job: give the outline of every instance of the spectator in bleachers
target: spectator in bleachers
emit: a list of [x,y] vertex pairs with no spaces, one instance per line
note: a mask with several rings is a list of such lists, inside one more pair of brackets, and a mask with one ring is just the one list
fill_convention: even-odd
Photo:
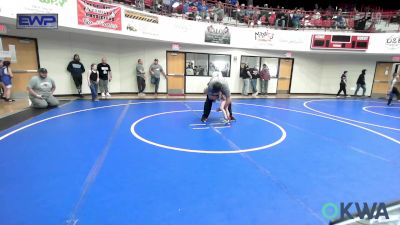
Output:
[[301,20],[303,16],[298,8],[294,14],[293,13],[292,20],[292,24],[295,29],[299,29],[300,27],[300,20]]
[[221,1],[220,0],[217,4],[217,6],[213,9],[214,17],[214,22],[221,22],[223,20],[224,16],[224,8]]
[[189,1],[187,0],[185,0],[184,4],[183,2],[182,14],[186,16],[187,16],[187,15],[189,12],[190,4],[189,6]]
[[200,4],[200,1],[197,7],[197,11],[198,9],[197,13],[199,17],[203,20],[209,18],[208,7],[206,4],[207,3],[203,0]]
[[[371,32],[375,30],[375,24],[379,24],[383,19],[389,23],[400,23],[400,9],[397,13],[380,11],[382,7],[387,9],[389,7],[379,6],[361,5],[360,11],[364,13],[359,13],[354,6],[356,5],[352,3],[337,2],[337,6],[333,7],[330,5],[323,10],[318,4],[312,5],[307,4],[306,7],[313,8],[314,11],[303,11],[300,7],[300,18],[298,18],[298,13],[297,8],[293,10],[285,10],[278,5],[275,10],[268,8],[268,4],[264,4],[263,9],[259,10],[258,7],[253,7],[253,0],[245,0],[249,6],[247,10],[242,3],[240,7],[238,0],[223,0],[229,7],[224,7],[221,2],[207,4],[199,3],[203,0],[131,0],[115,0],[118,2],[135,4],[136,8],[141,9],[141,4],[145,1],[145,6],[153,12],[174,13],[182,13],[190,19],[207,19],[208,15],[215,21],[222,21],[227,17],[226,23],[233,18],[238,22],[245,23],[249,25],[264,24],[274,25],[277,27],[291,27],[298,28],[302,26],[307,27],[320,27],[329,28],[334,27],[343,29],[348,28],[362,31],[366,30]],[[365,28],[367,20],[371,21],[366,25],[369,27]],[[288,2],[293,6],[293,2]],[[106,1],[113,2],[111,0]]]
[[277,14],[275,22],[275,29],[277,29],[279,25],[280,27],[281,25],[282,29],[284,29],[286,24],[286,18],[285,13],[283,7],[282,8],[278,13],[277,11]]
[[261,16],[261,12],[259,6],[257,5],[254,9],[254,11],[253,18],[252,18],[255,24],[260,20]]
[[253,5],[249,5],[246,11],[245,15],[249,17],[253,16],[254,12],[253,7]]
[[400,25],[400,11],[399,9],[395,15],[391,17],[389,21],[392,23],[399,23]]
[[313,9],[315,10],[311,13],[313,14],[308,14],[304,16],[304,26],[307,27],[321,27],[322,25],[321,15],[319,11],[317,9]]
[[240,6],[238,1],[237,1],[233,8],[230,10],[230,14],[231,18],[233,18],[237,20],[238,20],[238,14],[240,11]]
[[337,14],[335,19],[335,17],[334,16],[335,22],[335,27],[337,28],[344,29],[346,26],[346,22],[342,12],[342,9],[339,9]]
[[197,6],[191,5],[189,9],[189,11],[188,18],[192,20],[196,20],[196,16],[198,9],[197,11]]
[[153,0],[153,5],[151,10],[153,11],[151,12],[158,12],[158,4],[159,6],[158,1],[160,0]]
[[138,10],[142,10],[142,12],[145,8],[145,4],[144,0],[136,0],[135,3],[135,5]]
[[241,4],[240,8],[238,10],[238,18],[236,18],[240,21],[238,22],[242,22],[244,21],[245,13],[246,15],[245,5],[243,4]]
[[312,18],[316,20],[320,20],[321,19],[321,15],[319,11],[318,10],[314,10],[314,14],[313,14]]
[[332,19],[333,13],[333,11],[332,10],[328,8],[328,9],[325,10],[321,18],[323,20],[328,20]]
[[362,18],[357,18],[357,21],[355,18],[354,23],[354,29],[357,31],[364,31],[366,26],[366,23],[369,19],[366,14],[362,16],[360,17]]
[[162,0],[162,8],[163,12],[167,13],[171,13],[172,11],[172,5],[173,1],[171,0]]
[[268,4],[265,4],[264,7],[265,8],[268,10],[260,10],[260,17],[263,17],[264,16],[266,21],[268,21],[268,19],[271,15],[271,12],[268,8]]
[[[249,5],[247,9],[245,10],[245,14],[244,23],[245,21],[248,25],[249,27],[252,21],[253,22],[252,18],[253,18],[254,13],[253,6],[251,5]],[[251,24],[254,25],[254,24],[255,23]]]

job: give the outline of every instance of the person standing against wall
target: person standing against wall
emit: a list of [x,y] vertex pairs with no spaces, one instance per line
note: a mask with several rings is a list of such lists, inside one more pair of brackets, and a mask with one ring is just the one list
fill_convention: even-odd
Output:
[[151,65],[149,70],[151,77],[151,83],[155,85],[155,96],[159,95],[158,94],[158,91],[160,79],[160,74],[161,74],[166,78],[167,78],[165,73],[161,65],[159,65],[158,60],[159,59],[154,59],[154,63]]
[[2,82],[4,86],[4,90],[3,99],[7,102],[13,102],[16,100],[10,99],[11,95],[12,81],[13,75],[12,70],[10,65],[11,65],[10,61],[4,61],[3,63],[3,67],[1,68],[2,72],[1,71],[2,77]]
[[104,56],[101,60],[102,62],[97,65],[97,69],[99,73],[99,87],[101,94],[102,97],[110,97],[109,88],[108,86],[112,79],[112,75],[111,68],[109,64],[107,64],[107,60]]
[[254,96],[254,97],[258,95],[257,85],[257,81],[259,77],[258,70],[258,69],[254,67],[255,68],[251,68],[249,69],[251,76],[251,82],[252,92],[252,96]]
[[83,97],[82,92],[82,75],[85,71],[84,65],[80,62],[80,58],[78,54],[76,54],[73,56],[73,60],[68,64],[67,69],[71,74],[72,77],[78,92],[79,97]]
[[146,86],[145,79],[145,71],[143,66],[143,62],[142,59],[138,59],[138,64],[136,66],[136,74],[137,80],[138,92],[138,96],[143,97],[141,96],[145,96],[145,95],[144,91]]
[[4,60],[0,59],[0,90],[1,98],[4,99],[4,93],[5,89],[4,84],[2,81],[3,69],[3,61]]
[[354,95],[357,96],[358,91],[360,87],[363,89],[363,93],[362,96],[366,96],[365,95],[366,90],[365,83],[366,85],[365,80],[366,69],[363,69],[357,80],[356,85],[357,83],[357,87]]
[[247,63],[245,63],[244,65],[243,63],[243,68],[241,69],[240,76],[243,80],[242,95],[247,96],[248,94],[250,82],[251,75],[249,69],[249,67]]
[[91,69],[88,73],[87,79],[89,87],[91,91],[92,99],[92,101],[98,101],[97,97],[98,95],[98,88],[99,78],[99,74],[97,70],[97,66],[94,62],[92,65],[91,63]]
[[343,91],[345,97],[349,97],[348,96],[346,92],[347,80],[347,72],[349,71],[344,71],[342,75],[341,74],[340,88],[338,92],[336,97],[339,97],[341,92]]
[[263,64],[263,66],[260,72],[260,89],[261,95],[267,95],[268,91],[268,83],[270,79],[270,74],[268,66],[265,64]]
[[394,73],[393,76],[393,78],[390,84],[389,91],[389,97],[387,105],[391,105],[392,103],[393,97],[396,95],[398,102],[400,99],[400,95],[399,91],[395,85],[396,85],[396,83],[399,79],[399,73]]

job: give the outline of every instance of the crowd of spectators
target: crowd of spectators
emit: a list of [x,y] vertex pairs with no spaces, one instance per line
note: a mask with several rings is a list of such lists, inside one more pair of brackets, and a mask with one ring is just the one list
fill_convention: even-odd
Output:
[[134,5],[138,8],[160,14],[175,15],[192,20],[232,24],[233,23],[237,25],[243,24],[250,27],[257,26],[270,26],[279,29],[321,28],[330,29],[347,29],[373,32],[375,28],[375,24],[382,22],[391,23],[400,24],[400,10],[397,11],[385,12],[376,8],[364,7],[359,10],[353,5],[343,5],[343,8],[329,6],[324,9],[316,4],[313,10],[306,10],[302,8],[287,9],[281,6],[271,7],[267,4],[261,7],[257,5],[253,6],[253,0],[247,0],[247,6],[244,4],[240,4],[238,0],[229,0],[214,2],[202,0],[117,0],[121,2]]

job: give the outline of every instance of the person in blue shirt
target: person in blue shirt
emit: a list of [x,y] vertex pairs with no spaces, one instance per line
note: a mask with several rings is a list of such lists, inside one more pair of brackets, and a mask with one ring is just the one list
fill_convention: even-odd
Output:
[[2,69],[3,65],[3,61],[4,60],[0,59],[0,88],[1,98],[5,99],[4,98],[4,94],[3,96],[5,88],[4,86],[4,83],[2,81],[2,76],[3,74]]
[[12,81],[13,75],[11,67],[11,62],[9,61],[4,61],[3,63],[3,67],[1,67],[2,73],[1,71],[2,82],[4,86],[4,90],[3,99],[7,102],[13,102],[16,100],[10,99],[12,86]]
[[186,0],[184,4],[183,5],[183,14],[187,14],[189,12],[190,4],[188,0]]
[[205,1],[200,2],[202,3],[198,2],[197,8],[198,10],[198,15],[203,19],[207,18],[209,17],[208,10],[208,6],[207,6]]
[[299,29],[300,25],[300,20],[302,19],[302,15],[300,11],[301,10],[295,10],[297,11],[293,14],[292,19],[292,23],[294,28]]

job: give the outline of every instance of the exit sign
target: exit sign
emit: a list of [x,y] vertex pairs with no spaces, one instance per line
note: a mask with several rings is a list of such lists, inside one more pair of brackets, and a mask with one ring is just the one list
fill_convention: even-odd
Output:
[[180,49],[180,45],[176,43],[173,43],[172,46],[172,50],[175,51],[179,51]]
[[400,61],[400,56],[393,56],[392,59],[392,61]]
[[7,28],[5,24],[0,24],[0,34],[6,34],[7,32]]

